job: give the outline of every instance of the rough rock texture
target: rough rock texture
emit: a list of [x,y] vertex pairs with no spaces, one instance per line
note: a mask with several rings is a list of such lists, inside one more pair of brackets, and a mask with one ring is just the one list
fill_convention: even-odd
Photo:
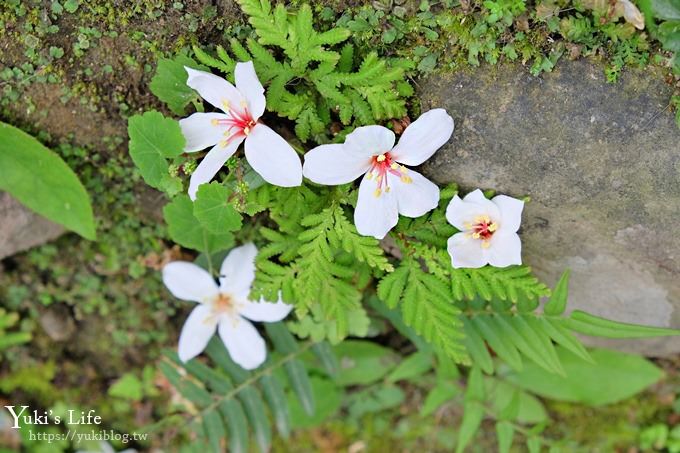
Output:
[[64,232],[63,227],[53,223],[27,209],[8,194],[0,191],[0,259],[56,238]]
[[[617,85],[605,83],[601,67],[585,61],[561,62],[554,72],[535,79],[520,67],[481,68],[473,72],[433,77],[420,85],[425,108],[445,107],[457,122],[453,139],[424,166],[423,172],[437,182],[458,181],[465,191],[479,187],[517,196],[531,195],[531,202],[526,206],[522,231],[524,260],[546,281],[553,285],[564,268],[572,268],[570,306],[618,320],[661,326],[680,326],[680,132],[667,109],[671,92],[661,76],[628,72]],[[658,356],[680,352],[680,338],[591,342]]]

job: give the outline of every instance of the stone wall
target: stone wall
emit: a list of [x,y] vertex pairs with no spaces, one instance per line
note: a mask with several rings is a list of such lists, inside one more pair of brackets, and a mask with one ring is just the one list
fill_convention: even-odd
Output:
[[[621,321],[680,328],[680,133],[668,108],[672,90],[659,75],[628,71],[617,84],[606,84],[601,66],[584,61],[561,62],[553,72],[534,79],[524,68],[512,66],[486,67],[456,75],[432,77],[420,84],[424,108],[445,107],[457,122],[453,139],[424,165],[423,173],[440,183],[455,181],[466,191],[479,187],[519,197],[529,195],[532,201],[526,206],[522,231],[524,260],[548,283],[554,284],[565,267],[572,270],[570,306]],[[595,342],[652,355],[663,355],[680,352],[680,338]]]

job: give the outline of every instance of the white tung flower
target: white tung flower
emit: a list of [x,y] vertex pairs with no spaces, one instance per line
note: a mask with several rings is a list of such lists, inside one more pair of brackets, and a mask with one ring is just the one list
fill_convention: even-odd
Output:
[[197,91],[201,97],[224,113],[195,113],[187,118],[180,120],[180,125],[186,140],[185,152],[193,152],[212,147],[191,176],[189,191],[190,198],[194,199],[198,186],[211,180],[224,164],[236,151],[241,143],[245,141],[245,156],[251,166],[263,179],[272,184],[284,187],[300,186],[302,180],[302,168],[299,156],[287,142],[270,128],[258,121],[265,109],[264,89],[255,72],[252,62],[237,63],[235,69],[235,86],[224,79],[213,74],[185,67],[188,74],[187,85]]
[[323,145],[310,150],[305,156],[303,175],[317,184],[336,185],[348,183],[365,174],[360,184],[357,204],[354,216],[355,225],[360,234],[381,239],[398,223],[398,214],[415,218],[423,215],[437,206],[439,199],[439,190],[437,186],[417,172],[408,169],[403,165],[418,166],[429,158],[450,138],[454,128],[454,122],[444,109],[434,109],[423,114],[405,130],[396,146],[394,132],[384,127],[376,125],[360,127],[348,134],[344,143]]
[[504,267],[516,264],[521,264],[521,242],[517,232],[520,226],[524,201],[503,195],[499,195],[490,200],[485,197],[481,190],[477,189],[467,195],[462,199],[456,195],[451,201],[446,212],[446,218],[452,225],[461,231],[450,238],[448,242],[448,251],[452,259],[452,267],[457,268],[478,268],[488,264],[497,267]]
[[192,263],[179,261],[168,263],[163,269],[163,281],[172,294],[179,299],[198,303],[187,319],[181,332],[179,342],[179,356],[182,361],[186,362],[202,352],[217,329],[232,359],[244,369],[254,369],[263,363],[266,357],[266,347],[263,339],[253,325],[247,320],[266,322],[276,322],[286,317],[293,307],[280,301],[276,303],[250,301],[248,297],[255,274],[254,260],[258,249],[250,243],[233,249],[224,260],[220,270],[219,287],[208,272]]

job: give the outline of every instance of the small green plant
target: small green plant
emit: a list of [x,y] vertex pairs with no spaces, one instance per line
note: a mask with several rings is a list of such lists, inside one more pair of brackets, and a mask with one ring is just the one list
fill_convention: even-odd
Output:
[[15,327],[19,319],[19,315],[16,313],[9,313],[0,307],[0,351],[1,351],[15,345],[21,344],[30,341],[32,336],[30,332],[22,332],[9,331],[9,329]]
[[[652,31],[663,45],[664,48],[673,54],[671,61],[671,66],[676,74],[680,74],[680,3],[676,0],[647,0],[643,2],[644,8],[650,17],[646,22]],[[651,17],[652,16],[661,22],[656,24]]]

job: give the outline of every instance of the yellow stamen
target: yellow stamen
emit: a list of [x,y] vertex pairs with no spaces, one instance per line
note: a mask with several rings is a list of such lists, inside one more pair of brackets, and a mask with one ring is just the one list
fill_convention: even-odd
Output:
[[491,223],[487,228],[489,232],[494,232],[498,229],[498,225],[495,223]]
[[231,133],[229,129],[228,129],[224,131],[223,136],[228,137],[232,134]]
[[490,242],[488,240],[484,240],[481,245],[483,249],[484,248],[485,249],[490,247]]
[[251,128],[249,127],[245,127],[243,131],[246,136],[250,134]]
[[400,179],[401,179],[402,182],[409,184],[413,182],[412,178],[406,175],[402,175]]
[[379,155],[376,159],[378,161],[376,162],[381,162],[385,161],[386,157],[384,154]]
[[228,145],[229,141],[228,140],[224,140],[219,142],[220,147],[226,147]]
[[211,122],[212,125],[215,126],[219,125],[219,120],[217,119],[212,119]]
[[230,102],[227,100],[222,100],[222,105],[225,111],[229,111],[230,109]]
[[366,174],[366,178],[369,180],[371,180],[372,179],[374,175],[373,176],[373,172],[369,172]]
[[245,100],[241,100],[240,105],[242,108],[246,108],[247,106],[247,102]]
[[395,170],[399,168],[399,165],[396,163],[392,163],[391,166],[391,168]]
[[480,234],[477,232],[473,233],[472,232],[472,236],[474,239],[478,239],[480,238]]
[[385,189],[385,190],[386,193],[390,192],[390,188],[391,189],[388,185]]
[[375,198],[380,197],[381,193],[381,189],[379,188],[377,188],[374,193]]

